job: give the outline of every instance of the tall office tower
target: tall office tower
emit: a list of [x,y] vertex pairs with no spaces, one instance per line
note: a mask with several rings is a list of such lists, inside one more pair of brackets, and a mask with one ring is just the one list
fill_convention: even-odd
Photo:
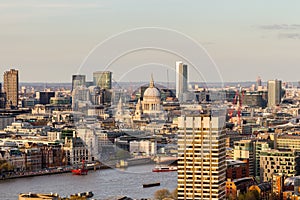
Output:
[[261,86],[262,86],[262,80],[260,76],[257,77],[256,86],[257,88]]
[[2,108],[2,109],[6,107],[6,96],[4,92],[2,92],[2,85],[0,82],[0,108]]
[[93,73],[93,81],[94,85],[100,87],[102,89],[111,89],[112,87],[112,72],[108,71],[98,71]]
[[76,87],[81,86],[86,86],[86,76],[84,75],[72,75],[72,92]]
[[4,72],[3,81],[4,92],[6,93],[6,108],[17,108],[18,106],[18,91],[19,85],[18,70],[12,69],[9,71]]
[[280,104],[281,100],[282,86],[282,82],[283,81],[275,79],[277,80],[269,80],[268,83],[268,107],[273,107],[279,104]]
[[225,199],[226,159],[226,153],[225,144],[226,146],[224,127],[225,117],[199,116],[189,116],[179,117],[178,122],[179,131],[178,132],[178,199],[181,200],[193,200],[191,199],[214,200]]
[[188,68],[187,64],[185,64],[181,61],[177,61],[176,64],[176,97],[181,101],[182,101],[184,92],[187,92],[188,86],[187,82],[188,78]]

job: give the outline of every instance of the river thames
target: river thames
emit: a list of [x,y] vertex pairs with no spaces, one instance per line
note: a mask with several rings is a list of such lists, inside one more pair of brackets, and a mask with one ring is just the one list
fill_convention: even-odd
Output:
[[[68,196],[74,193],[90,191],[94,193],[94,199],[103,200],[115,196],[127,196],[135,199],[146,198],[153,198],[155,191],[164,188],[166,188],[172,191],[177,187],[177,172],[173,172],[155,173],[151,171],[154,165],[142,165],[138,166],[133,166],[123,170],[117,169],[109,169],[93,171],[89,171],[88,176],[75,176],[70,173],[24,178],[15,179],[0,181],[0,200],[14,200],[18,199],[18,194],[31,192],[34,193],[57,193],[62,196]],[[160,181],[161,185],[157,187],[145,188],[141,187],[143,183],[152,183]]]

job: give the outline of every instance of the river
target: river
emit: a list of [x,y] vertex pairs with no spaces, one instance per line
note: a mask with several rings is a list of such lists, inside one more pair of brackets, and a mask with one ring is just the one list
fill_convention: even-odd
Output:
[[[142,165],[138,166],[133,166],[123,170],[117,169],[109,169],[93,171],[89,171],[88,176],[75,176],[70,173],[33,177],[0,181],[0,200],[14,200],[18,199],[18,194],[31,192],[34,193],[57,193],[62,196],[67,196],[74,193],[90,191],[94,193],[94,199],[101,200],[106,199],[109,197],[124,195],[135,199],[146,198],[153,198],[154,192],[160,189],[166,188],[172,191],[177,187],[177,172],[173,172],[155,173],[151,171],[154,165]],[[145,188],[141,187],[143,183],[152,183],[160,181],[161,185],[157,187]]]

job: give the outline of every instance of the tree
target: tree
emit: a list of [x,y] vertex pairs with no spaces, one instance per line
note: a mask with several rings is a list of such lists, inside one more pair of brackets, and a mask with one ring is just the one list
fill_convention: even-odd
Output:
[[178,199],[178,189],[177,188],[173,190],[171,194],[171,197],[174,199]]
[[154,195],[155,200],[164,200],[162,199],[166,198],[170,197],[170,191],[166,189],[163,189],[156,191]]
[[280,195],[278,195],[274,192],[270,194],[270,200],[280,200]]
[[116,159],[123,159],[130,158],[130,153],[127,151],[125,151],[121,149],[116,152],[116,157],[115,155]]
[[13,170],[13,166],[8,162],[5,160],[0,160],[0,172],[3,171],[9,171]]
[[251,191],[249,193],[248,191],[245,195],[245,199],[248,200],[256,200],[256,198],[255,194]]
[[243,193],[239,194],[238,199],[239,200],[245,200],[245,194],[241,194]]
[[254,191],[249,191],[243,194],[241,194],[238,196],[238,200],[259,200],[259,194],[257,190],[252,190]]

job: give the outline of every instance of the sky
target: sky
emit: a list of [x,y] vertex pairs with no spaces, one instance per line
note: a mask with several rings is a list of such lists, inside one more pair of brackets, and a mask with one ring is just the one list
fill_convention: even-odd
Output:
[[287,1],[269,0],[264,1],[258,0],[247,1],[233,0],[224,1],[210,0],[116,0],[81,1],[75,0],[25,0],[21,1],[7,0],[0,0],[0,74],[11,68],[19,69],[20,82],[71,82],[71,74],[84,73],[90,81],[93,71],[109,70],[113,71],[114,79],[121,81],[142,81],[150,79],[152,72],[157,81],[175,80],[175,61],[182,60],[188,64],[190,81],[204,80],[209,82],[218,81],[255,81],[257,76],[261,76],[264,81],[277,78],[286,81],[299,81],[300,63],[299,55],[300,49],[300,2],[296,0]]

